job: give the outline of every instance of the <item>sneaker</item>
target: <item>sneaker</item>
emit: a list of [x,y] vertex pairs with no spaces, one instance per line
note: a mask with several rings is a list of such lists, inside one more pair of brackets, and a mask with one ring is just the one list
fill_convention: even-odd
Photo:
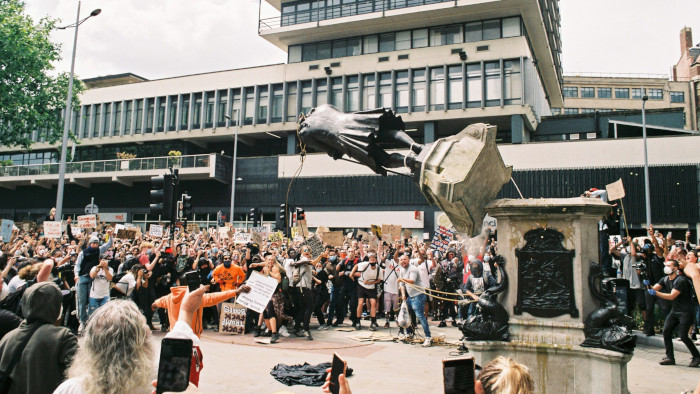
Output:
[[457,321],[453,319],[451,323],[451,324],[453,327],[457,327],[458,325]]
[[336,321],[332,323],[331,326],[334,327],[338,327],[339,323],[340,322]]
[[322,325],[320,325],[318,329],[320,331],[328,330],[328,325],[324,324]]
[[428,347],[432,346],[432,338],[428,337],[428,339],[427,337],[422,345],[422,347]]
[[400,341],[404,341],[406,338],[407,337],[406,334],[402,333],[401,332],[398,336],[398,338]]
[[661,361],[658,363],[661,365],[675,365],[675,360],[667,357],[663,357]]
[[361,331],[361,325],[359,322],[353,325],[355,328],[355,329],[359,331],[360,329]]
[[277,332],[273,333],[272,333],[270,341],[271,344],[275,343],[279,340],[279,336]]
[[268,330],[266,330],[263,334],[262,332],[262,336],[265,337],[271,337],[272,333]]
[[294,328],[293,334],[297,337],[303,337],[305,336],[303,331],[299,328],[295,329]]
[[311,334],[310,330],[304,330],[303,333],[304,333],[307,340],[313,340],[312,334]]
[[700,366],[700,357],[693,357],[689,365],[687,366],[692,367],[696,367]]
[[290,335],[286,326],[282,326],[278,331],[278,336],[289,337]]
[[654,336],[655,334],[656,333],[652,330],[645,330],[643,333],[647,336]]
[[371,323],[370,327],[369,328],[370,331],[376,331],[378,327],[379,326],[375,323]]
[[84,324],[81,322],[79,325],[77,332],[77,335],[82,335],[82,334],[84,330]]
[[390,324],[388,320],[385,322],[384,328],[389,328],[390,326]]
[[256,326],[254,330],[254,337],[259,337],[261,334],[261,328],[258,326]]
[[445,327],[447,326],[445,321],[444,320],[440,322],[438,326],[440,328]]

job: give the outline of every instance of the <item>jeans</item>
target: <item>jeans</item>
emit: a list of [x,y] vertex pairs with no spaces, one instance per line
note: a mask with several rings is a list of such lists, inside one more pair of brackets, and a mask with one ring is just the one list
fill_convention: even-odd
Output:
[[666,356],[670,359],[674,360],[674,352],[672,340],[673,334],[673,330],[678,327],[680,339],[686,346],[689,350],[693,358],[700,357],[700,353],[688,336],[688,332],[692,321],[692,312],[688,311],[689,312],[671,312],[667,317],[663,328],[664,343],[666,350]]
[[88,275],[84,275],[79,277],[79,281],[76,286],[77,302],[77,306],[78,315],[80,323],[85,324],[89,316],[88,313],[89,300],[89,296],[91,284],[91,279]]
[[99,298],[94,298],[90,297],[89,299],[89,303],[88,318],[100,307],[104,305],[109,301],[110,297],[106,296],[107,297]]
[[[329,306],[327,318],[328,318],[328,324],[332,324],[334,315],[336,313],[337,307],[339,303],[340,299],[340,294],[341,286],[337,286],[333,285],[331,291]],[[336,322],[339,318],[339,316],[336,316]]]
[[408,302],[409,310],[413,310],[423,329],[426,338],[431,338],[431,334],[429,326],[427,319],[425,315],[425,304],[427,298],[425,294],[419,294],[412,297],[408,297]]

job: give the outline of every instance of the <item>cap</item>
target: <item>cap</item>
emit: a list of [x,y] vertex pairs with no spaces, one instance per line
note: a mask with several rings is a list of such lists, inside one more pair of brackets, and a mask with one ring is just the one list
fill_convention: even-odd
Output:
[[99,238],[95,236],[91,236],[89,240],[89,243],[99,243]]

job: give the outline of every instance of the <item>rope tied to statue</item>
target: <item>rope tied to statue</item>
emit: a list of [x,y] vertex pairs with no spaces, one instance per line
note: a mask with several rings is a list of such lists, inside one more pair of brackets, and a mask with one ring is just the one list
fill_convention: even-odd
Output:
[[[467,294],[456,293],[452,293],[441,291],[436,290],[424,287],[409,283],[403,282],[407,284],[406,285],[410,286],[417,291],[422,294],[438,299],[452,302],[463,301],[463,303],[474,303],[478,300],[472,300],[464,301],[461,297],[467,296]],[[457,299],[447,298],[443,297],[432,294],[429,292],[439,293],[459,297],[461,299]],[[474,295],[479,295],[484,293],[482,292],[480,293],[471,293]]]

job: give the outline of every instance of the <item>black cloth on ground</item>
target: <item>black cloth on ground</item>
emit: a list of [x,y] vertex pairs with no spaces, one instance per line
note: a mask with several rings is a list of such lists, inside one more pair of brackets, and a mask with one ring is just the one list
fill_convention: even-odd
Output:
[[[289,386],[296,385],[302,385],[316,387],[320,387],[325,383],[326,377],[326,370],[331,367],[331,363],[323,363],[316,365],[312,365],[305,363],[302,365],[293,365],[279,364],[274,367],[270,373],[275,379],[284,384]],[[346,373],[346,377],[351,377],[353,370],[349,366]]]

